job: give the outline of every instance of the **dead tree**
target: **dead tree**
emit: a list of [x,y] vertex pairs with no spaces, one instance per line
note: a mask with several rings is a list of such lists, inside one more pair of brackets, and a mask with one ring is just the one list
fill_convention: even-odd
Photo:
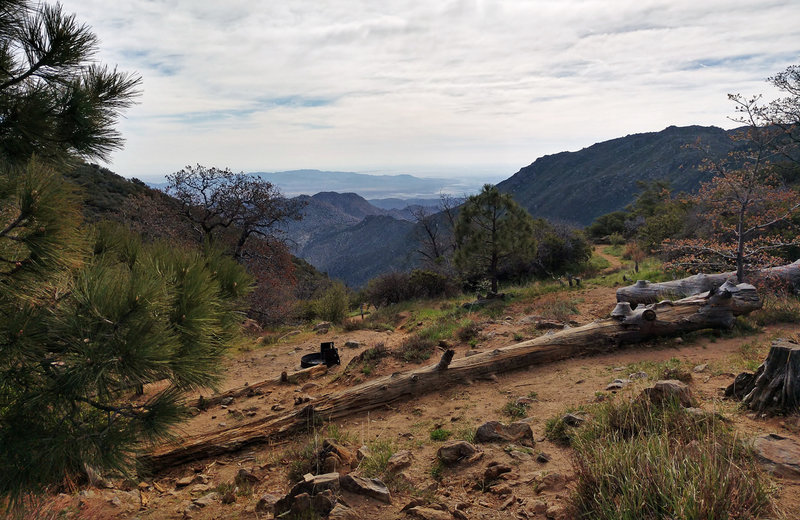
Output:
[[531,340],[453,361],[453,351],[447,351],[438,364],[378,378],[340,392],[318,396],[305,406],[289,413],[271,415],[255,421],[213,432],[182,438],[179,444],[160,446],[149,453],[142,461],[154,471],[195,460],[235,451],[252,444],[273,441],[328,420],[334,420],[371,410],[427,393],[439,391],[450,386],[533,365],[540,365],[578,356],[608,352],[623,344],[638,343],[655,337],[679,334],[706,328],[732,328],[736,316],[759,308],[761,303],[754,287],[746,284],[728,286],[712,293],[699,294],[674,302],[668,301],[632,309],[628,303],[620,303],[609,318],[536,338]]
[[[718,288],[727,281],[735,281],[736,275],[735,271],[716,274],[699,274],[677,280],[658,283],[651,283],[645,280],[639,280],[633,285],[619,288],[616,293],[618,302],[628,302],[633,305],[654,303],[666,299],[677,299],[712,290]],[[792,288],[795,292],[800,291],[800,260],[787,265],[764,269],[749,276],[751,280],[777,281]]]
[[788,414],[800,412],[800,344],[784,339],[777,339],[772,345],[765,361],[754,374],[748,373],[739,374],[733,384],[726,389],[726,395],[733,397],[741,397],[744,405],[748,408],[759,413],[778,414]]

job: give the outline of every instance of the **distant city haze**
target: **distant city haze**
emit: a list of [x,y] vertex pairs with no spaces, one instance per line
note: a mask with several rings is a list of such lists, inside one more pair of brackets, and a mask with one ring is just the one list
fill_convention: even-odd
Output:
[[360,2],[354,0],[269,2],[192,0],[156,1],[63,0],[63,8],[91,27],[100,39],[98,60],[143,76],[143,94],[118,127],[128,141],[124,150],[114,153],[108,167],[122,175],[155,182],[190,163],[248,172],[311,169],[380,174],[410,174],[420,177],[477,179],[478,184],[506,178],[543,155],[578,150],[598,142],[634,133],[659,131],[671,125],[735,126],[727,93],[764,94],[767,99],[776,96],[764,79],[795,63],[800,53],[800,4],[795,0],[762,2],[671,0],[534,2],[519,0]]

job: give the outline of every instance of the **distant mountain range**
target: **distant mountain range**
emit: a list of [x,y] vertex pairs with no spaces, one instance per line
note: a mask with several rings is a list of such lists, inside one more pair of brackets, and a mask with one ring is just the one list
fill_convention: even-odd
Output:
[[464,193],[474,193],[480,189],[482,182],[473,178],[460,179],[422,178],[406,174],[396,175],[377,175],[347,172],[308,170],[295,170],[280,172],[254,172],[250,173],[274,184],[287,196],[310,195],[320,192],[356,192],[364,198],[375,199],[430,199],[438,197],[439,193],[446,193],[460,195]]
[[[417,232],[409,205],[427,206],[429,211],[437,206],[441,192],[459,195],[477,192],[482,183],[472,180],[460,183],[452,180],[420,178],[409,175],[380,176],[345,172],[325,172],[313,169],[270,173],[252,173],[278,186],[286,196],[295,196],[306,203],[303,221],[287,223],[284,230],[295,254],[331,276],[342,280],[353,287],[359,287],[375,276],[388,271],[413,267],[419,263],[415,253]],[[601,215],[621,208],[633,201],[638,190],[637,180],[669,180],[674,191],[692,191],[711,175],[700,168],[705,159],[720,159],[741,144],[733,138],[734,130],[698,126],[680,127],[671,126],[659,132],[635,134],[595,144],[575,152],[563,152],[539,158],[497,185],[533,215],[585,226]]]

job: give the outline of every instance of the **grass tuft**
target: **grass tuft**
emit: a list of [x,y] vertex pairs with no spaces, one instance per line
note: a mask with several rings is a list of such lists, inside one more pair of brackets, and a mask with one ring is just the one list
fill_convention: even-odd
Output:
[[577,476],[577,486],[571,501],[573,517],[600,520],[650,518],[658,519],[677,518],[757,518],[771,511],[769,482],[758,466],[751,452],[720,419],[711,414],[699,415],[690,414],[674,402],[658,406],[642,400],[599,405],[594,414],[594,420],[572,433],[571,443],[576,452],[574,464]]

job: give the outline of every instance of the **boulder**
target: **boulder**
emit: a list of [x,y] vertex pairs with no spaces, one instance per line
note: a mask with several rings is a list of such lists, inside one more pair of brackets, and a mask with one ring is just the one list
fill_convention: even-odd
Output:
[[757,437],[753,442],[753,448],[757,458],[768,472],[778,477],[796,480],[800,480],[800,444],[793,440],[776,434],[768,434]]
[[471,444],[465,441],[449,441],[442,445],[437,452],[438,459],[445,465],[453,465],[465,459],[474,459],[478,453],[477,449]]
[[475,435],[475,441],[479,443],[500,442],[517,442],[524,445],[532,446],[534,443],[533,432],[529,424],[522,422],[516,422],[506,425],[498,421],[489,421],[478,428]]
[[693,400],[688,386],[684,383],[678,380],[662,380],[656,382],[654,386],[643,390],[641,396],[649,400],[655,404],[662,404],[666,401],[673,399],[680,403],[681,406],[688,408],[693,406]]
[[372,478],[373,479],[364,478],[351,475],[345,475],[341,480],[341,487],[350,492],[374,498],[386,503],[391,503],[391,496],[389,490],[381,480]]

